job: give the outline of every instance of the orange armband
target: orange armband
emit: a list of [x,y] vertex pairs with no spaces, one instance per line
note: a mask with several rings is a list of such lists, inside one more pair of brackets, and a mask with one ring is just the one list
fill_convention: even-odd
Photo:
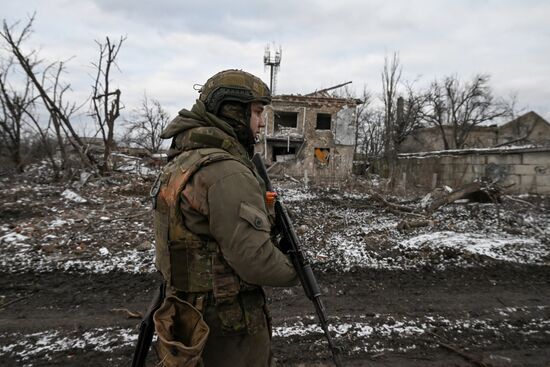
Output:
[[272,205],[273,205],[277,197],[278,196],[276,192],[268,191],[266,193],[266,204],[271,206]]

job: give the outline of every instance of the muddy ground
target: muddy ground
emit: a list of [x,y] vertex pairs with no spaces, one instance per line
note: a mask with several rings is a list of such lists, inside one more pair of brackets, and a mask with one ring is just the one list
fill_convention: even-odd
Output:
[[[293,215],[307,254],[313,261],[336,343],[342,348],[343,366],[550,366],[550,300],[549,199],[539,197],[508,198],[500,204],[466,201],[449,205],[431,216],[393,213],[370,199],[365,186],[348,186],[326,191],[307,188],[298,183],[280,181],[278,185]],[[107,179],[89,179],[66,184],[53,184],[40,181],[37,176],[3,177],[0,188],[0,366],[126,366],[130,363],[139,323],[130,313],[145,311],[157,281],[152,264],[153,256],[149,206],[146,194],[153,177],[133,174],[119,174]],[[330,355],[317,323],[313,308],[299,287],[289,289],[267,289],[273,317],[273,349],[281,366],[331,366]],[[428,220],[428,225],[412,229],[398,229],[401,222],[419,220]],[[420,209],[421,197],[394,199]],[[152,351],[149,365],[154,365],[156,355]]]

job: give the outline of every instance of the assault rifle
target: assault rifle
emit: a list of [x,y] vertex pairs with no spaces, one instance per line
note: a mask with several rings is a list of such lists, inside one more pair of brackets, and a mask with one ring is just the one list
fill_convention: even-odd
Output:
[[[313,303],[321,326],[327,339],[334,363],[338,367],[342,366],[338,351],[329,333],[327,320],[324,306],[320,297],[321,291],[311,267],[309,260],[303,254],[299,240],[295,233],[291,220],[286,209],[279,200],[275,199],[274,205],[276,218],[276,225],[279,229],[282,235],[281,250],[290,256],[291,260],[300,280],[306,295]],[[252,161],[256,167],[260,176],[265,181],[267,192],[274,192],[266,169],[260,154],[254,154]]]
[[131,367],[144,367],[147,355],[151,345],[153,336],[155,331],[153,317],[154,312],[160,307],[165,296],[165,285],[163,281],[156,291],[152,300],[140,324],[139,334],[134,353]]

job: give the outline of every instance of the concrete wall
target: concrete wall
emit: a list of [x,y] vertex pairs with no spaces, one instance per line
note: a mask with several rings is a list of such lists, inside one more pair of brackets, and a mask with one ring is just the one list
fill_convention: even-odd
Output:
[[399,183],[402,187],[419,189],[426,191],[445,185],[455,188],[471,182],[478,178],[486,177],[492,179],[498,179],[499,184],[506,187],[507,192],[517,194],[525,193],[542,194],[550,194],[550,148],[535,148],[531,149],[491,149],[462,153],[458,152],[441,154],[400,154],[398,161]]
[[[274,170],[296,177],[302,177],[306,176],[313,181],[341,180],[350,176],[352,168],[356,117],[356,101],[338,98],[295,96],[277,96],[265,110],[266,132],[261,141],[256,147],[256,151],[262,154],[268,164],[277,163]],[[276,111],[297,112],[297,126],[292,128],[275,129],[275,115]],[[320,130],[316,129],[318,113],[330,114],[331,118],[331,130]],[[315,148],[331,151],[325,164],[315,157]],[[274,162],[273,156],[274,148],[280,153]]]

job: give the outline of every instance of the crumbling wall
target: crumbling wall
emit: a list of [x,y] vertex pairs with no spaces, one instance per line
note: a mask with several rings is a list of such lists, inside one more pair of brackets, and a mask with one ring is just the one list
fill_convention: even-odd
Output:
[[[308,181],[318,182],[337,181],[347,178],[351,172],[353,163],[354,142],[356,117],[355,101],[336,98],[296,96],[281,96],[274,99],[272,105],[266,109],[265,115],[266,125],[266,134],[261,142],[256,146],[256,150],[263,154],[268,164],[275,164],[273,170],[296,177],[307,177]],[[295,128],[275,129],[275,115],[278,111],[295,112],[297,116],[297,124]],[[318,114],[324,114],[324,117],[330,116],[331,124],[329,130],[325,127],[317,129],[317,122]],[[274,160],[274,152],[281,152]],[[284,156],[287,150],[290,155]]]
[[335,126],[334,135],[335,143],[339,145],[354,145],[355,143],[356,109],[345,106],[337,112],[334,120]]
[[497,181],[510,193],[521,194],[521,193],[550,194],[550,149],[542,149],[482,150],[465,154],[449,153],[426,155],[401,155],[398,159],[398,185],[404,188],[418,189],[428,191],[443,185],[447,185],[455,188],[471,182],[482,177]]

